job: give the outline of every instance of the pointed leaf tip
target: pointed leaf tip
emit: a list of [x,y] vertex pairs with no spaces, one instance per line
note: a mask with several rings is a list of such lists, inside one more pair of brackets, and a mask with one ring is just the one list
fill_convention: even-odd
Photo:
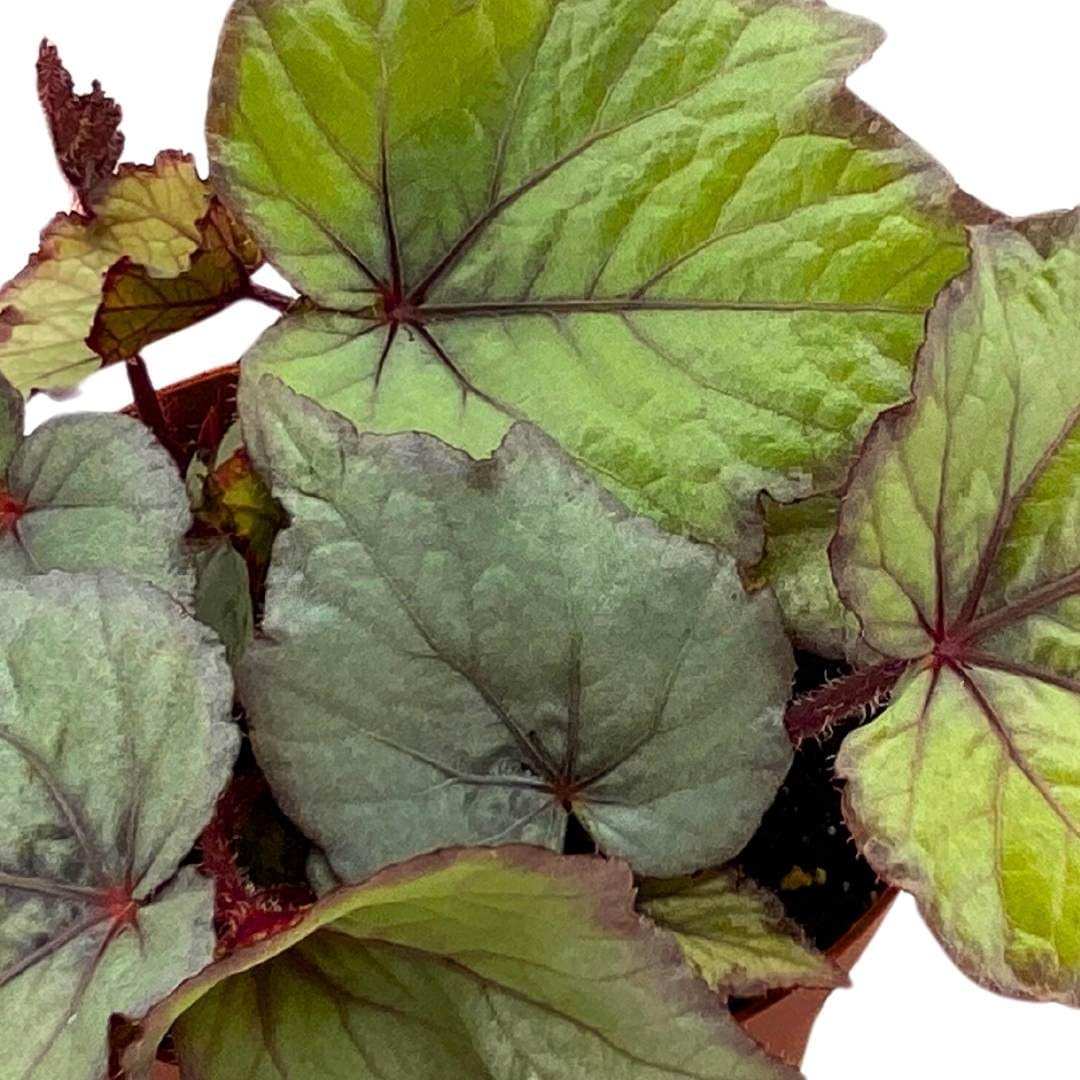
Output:
[[683,881],[643,883],[639,896],[639,909],[662,928],[673,933],[685,956],[711,988],[730,996],[755,997],[775,989],[797,986],[835,987],[847,984],[847,977],[837,965],[812,946],[802,929],[785,915],[782,904],[774,895],[733,871],[716,871]]

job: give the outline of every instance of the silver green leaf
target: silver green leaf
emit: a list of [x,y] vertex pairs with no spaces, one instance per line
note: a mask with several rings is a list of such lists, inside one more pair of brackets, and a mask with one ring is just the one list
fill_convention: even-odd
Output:
[[0,376],[0,473],[6,471],[15,452],[22,438],[25,423],[23,398],[16,388]]
[[142,424],[125,416],[85,414],[55,417],[24,439],[21,434],[6,440],[12,449],[6,470],[0,469],[0,503],[6,498],[11,508],[6,516],[0,504],[0,578],[19,578],[52,570],[72,572],[116,571],[151,583],[185,604],[192,597],[193,575],[183,538],[192,521],[184,485],[171,458]]
[[49,575],[0,583],[0,911],[0,1039],[4,1080],[99,1080],[105,1069],[109,1015],[147,1008],[213,959],[213,886],[190,868],[178,872],[230,774],[239,739],[230,718],[232,683],[221,649],[207,632],[156,589],[115,576]]
[[194,559],[196,578],[194,613],[199,620],[214,630],[225,645],[228,659],[231,665],[237,661],[254,636],[254,622],[248,568],[244,559],[236,550],[228,538],[220,538],[195,550]]
[[772,596],[744,594],[732,561],[711,548],[663,532],[612,500],[542,433],[525,425],[515,426],[493,458],[479,462],[427,435],[360,435],[351,424],[268,377],[246,390],[241,406],[249,449],[293,519],[275,545],[263,635],[246,656],[239,677],[257,755],[284,808],[325,851],[338,875],[354,881],[391,862],[442,846],[520,840],[559,848],[571,809],[605,852],[625,857],[642,873],[667,876],[726,861],[747,842],[785,774],[792,752],[780,720],[794,664]]

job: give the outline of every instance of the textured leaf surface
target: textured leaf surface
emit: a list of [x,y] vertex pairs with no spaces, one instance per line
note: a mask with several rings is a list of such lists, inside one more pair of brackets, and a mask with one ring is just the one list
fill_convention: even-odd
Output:
[[[21,433],[21,409],[11,408],[20,434],[7,442],[15,448],[6,470],[0,470],[0,502],[8,499],[9,515],[0,510],[0,578],[16,578],[51,570],[78,571],[112,570],[148,581],[185,603],[190,597],[194,580],[183,537],[192,522],[187,497],[173,461],[141,423],[119,415],[75,414],[54,418],[23,440]],[[0,434],[0,451],[6,437]]]
[[186,1072],[203,1080],[381,1080],[389,1076],[419,1080],[515,1080],[541,1076],[548,1080],[776,1080],[799,1074],[765,1057],[684,966],[673,939],[652,929],[632,911],[632,879],[625,866],[596,859],[555,856],[534,848],[448,851],[390,869],[363,886],[337,891],[319,903],[304,924],[263,944],[239,952],[186,985],[146,1020],[143,1037],[127,1054],[133,1080],[145,1080],[155,1046],[175,1016],[181,1016],[174,1035]]
[[781,608],[788,632],[798,646],[820,656],[847,660],[875,654],[860,644],[858,620],[843,604],[832,576],[827,550],[836,530],[838,503],[835,497],[823,495],[786,505],[765,497],[765,557],[749,574],[752,586],[771,586]]
[[832,553],[838,579],[872,646],[912,664],[885,715],[847,738],[838,761],[855,830],[869,859],[884,876],[914,892],[945,945],[974,978],[1004,992],[1080,1003],[1080,480],[1080,240],[1072,214],[976,232],[973,271],[944,294],[932,317],[915,384],[914,403],[881,418],[853,477]]
[[668,876],[723,862],[745,845],[784,777],[792,753],[780,720],[792,673],[792,657],[771,596],[746,597],[730,559],[703,545],[665,534],[617,504],[533,427],[516,426],[493,458],[479,463],[427,435],[362,436],[346,421],[266,376],[241,404],[250,452],[293,519],[274,547],[263,640],[249,650],[239,676],[257,755],[286,812],[319,843],[342,878],[355,881],[392,862],[449,844],[523,841],[560,847],[571,807],[604,851],[627,857],[640,872]]
[[105,94],[96,79],[89,94],[75,94],[73,79],[61,61],[56,47],[43,40],[37,64],[38,94],[47,121],[60,168],[84,205],[89,205],[98,186],[110,177],[120,160],[124,145],[124,137],[120,131],[121,108]]
[[101,188],[92,205],[93,219],[76,214],[60,214],[44,229],[40,249],[26,268],[0,291],[0,372],[25,395],[33,389],[56,389],[73,386],[101,365],[100,360],[86,343],[101,297],[104,276],[110,267],[124,257],[146,268],[151,275],[166,278],[185,272],[200,241],[199,222],[207,215],[210,194],[189,157],[163,152],[152,166],[123,166],[113,181]]
[[423,429],[479,455],[493,450],[512,419],[525,418],[545,429],[628,504],[675,529],[725,543],[752,560],[761,546],[753,499],[763,486],[785,500],[842,479],[852,447],[880,408],[903,397],[925,310],[942,284],[966,264],[966,248],[953,212],[954,186],[924,154],[843,89],[843,80],[874,50],[879,32],[860,20],[797,0],[488,0],[410,0],[394,5],[238,0],[229,17],[216,70],[209,122],[213,174],[280,270],[328,312],[285,319],[245,360],[249,376],[268,371],[373,431]]
[[773,989],[800,985],[834,987],[847,981],[842,971],[812,946],[801,929],[787,918],[777,897],[731,871],[721,871],[695,879],[643,883],[638,908],[662,928],[672,932],[684,954],[712,989],[734,996],[756,996]]
[[6,472],[15,453],[22,440],[25,423],[25,412],[23,398],[14,387],[0,376],[0,472]]
[[86,344],[107,363],[130,359],[154,342],[208,318],[249,294],[250,276],[262,260],[256,244],[215,199],[205,219],[199,223],[201,245],[191,258],[190,268],[177,276],[163,277],[125,257],[111,267],[104,279],[101,298]]
[[55,574],[19,583],[0,581],[0,921],[0,1038],[4,1046],[3,1076],[11,1080],[62,1077],[66,1080],[98,1080],[104,1073],[109,1015],[144,1010],[210,961],[214,950],[212,886],[190,869],[178,872],[229,775],[239,740],[229,717],[233,687],[220,649],[206,632],[158,591],[117,578]]
[[202,622],[213,629],[225,645],[228,659],[231,665],[238,660],[254,636],[254,620],[247,564],[226,537],[197,547],[194,556],[196,580],[194,600],[194,615]]

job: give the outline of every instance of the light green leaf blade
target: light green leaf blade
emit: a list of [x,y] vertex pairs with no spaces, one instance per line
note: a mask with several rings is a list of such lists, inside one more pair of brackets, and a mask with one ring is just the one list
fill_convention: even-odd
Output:
[[748,574],[752,587],[771,587],[782,610],[786,628],[796,645],[819,656],[847,660],[877,656],[861,644],[858,620],[843,604],[832,576],[827,548],[835,534],[839,503],[835,497],[822,495],[791,504],[780,503],[766,497],[762,500],[765,519],[765,556]]
[[673,933],[684,955],[711,988],[733,996],[757,996],[773,989],[800,986],[835,987],[846,983],[846,976],[835,964],[812,946],[799,926],[787,918],[776,896],[733,871],[719,871],[694,879],[642,883],[638,908],[663,929]]
[[[264,371],[274,375],[324,406],[350,418],[365,431],[388,434],[414,429],[430,433],[479,457],[489,455],[499,444],[512,422],[503,409],[462,388],[461,383],[422,342],[403,331],[395,336],[393,364],[382,363],[386,335],[378,324],[339,314],[313,312],[292,316],[271,327],[244,359],[241,376],[245,383],[258,381]],[[363,415],[355,415],[356,387],[362,382],[373,389],[379,369],[378,388],[363,395]],[[422,415],[417,412],[417,402],[425,402]]]
[[628,858],[640,872],[669,876],[727,860],[745,845],[784,777],[792,752],[780,719],[792,675],[792,656],[770,595],[745,596],[730,559],[703,545],[668,535],[617,505],[536,429],[516,426],[493,458],[479,463],[427,436],[362,436],[346,421],[266,377],[243,401],[245,434],[253,459],[291,515],[292,525],[277,539],[269,582],[264,637],[246,654],[239,677],[257,755],[284,809],[325,851],[339,876],[355,881],[392,862],[443,846],[520,840],[558,847],[571,806],[603,850]]
[[1074,359],[1080,346],[1080,246],[1074,213],[975,232],[973,270],[944,293],[931,319],[910,406],[882,416],[853,475],[832,553],[838,581],[872,645],[893,657],[912,660],[910,671],[883,717],[847,737],[838,760],[855,833],[879,873],[912,891],[947,948],[974,979],[1006,993],[1080,1003],[1080,738],[1076,724],[1080,709],[1080,531],[1080,370]]
[[176,277],[189,268],[190,258],[200,245],[199,223],[208,211],[210,195],[191,158],[172,152],[160,153],[153,166],[121,166],[117,176],[96,191],[92,219],[74,213],[59,215],[44,229],[39,252],[21,273],[0,290],[0,372],[26,396],[34,389],[60,389],[73,386],[101,366],[101,360],[86,343],[101,301],[104,275],[117,262],[126,257],[156,277]]
[[246,1076],[254,1080],[374,1080],[399,1076],[417,1080],[511,1080],[539,1076],[556,1080],[780,1080],[798,1073],[770,1060],[744,1035],[684,965],[671,937],[657,932],[632,912],[632,879],[624,865],[580,857],[560,857],[529,847],[496,850],[451,850],[390,869],[362,886],[336,891],[321,901],[299,927],[234,955],[189,982],[144,1021],[141,1035],[124,1056],[133,1080],[146,1080],[156,1044],[178,1016],[174,1036],[186,1072],[205,1080]]
[[77,572],[112,570],[146,580],[186,604],[192,596],[193,576],[183,537],[192,523],[186,491],[172,459],[141,423],[120,415],[74,414],[53,418],[20,443],[0,484],[22,509],[6,529],[0,522],[0,577],[17,577],[54,570]]
[[215,631],[226,647],[226,654],[230,665],[237,662],[254,636],[254,617],[247,564],[226,537],[198,548],[193,552],[196,580],[193,611],[197,619]]
[[53,574],[20,582],[0,581],[0,866],[0,1033],[5,1049],[3,1075],[14,1080],[51,1076],[74,1080],[99,1080],[105,1069],[109,1015],[147,1008],[213,959],[213,886],[191,869],[178,872],[230,774],[239,739],[230,717],[232,685],[219,645],[162,593],[118,577]]
[[[751,561],[761,553],[753,502],[760,488],[789,500],[841,481],[852,449],[880,408],[902,399],[927,308],[942,285],[966,265],[961,206],[952,183],[921,151],[843,89],[843,79],[874,51],[879,31],[856,18],[793,0],[611,0],[579,5],[562,0],[406,1],[395,5],[238,0],[227,20],[212,91],[209,126],[213,175],[284,275],[326,310],[316,322],[288,319],[245,358],[249,377],[268,372],[372,430],[426,430],[475,454],[491,453],[513,418],[540,425],[632,507],[674,529],[726,544]],[[392,409],[383,400],[384,380],[396,379]]]

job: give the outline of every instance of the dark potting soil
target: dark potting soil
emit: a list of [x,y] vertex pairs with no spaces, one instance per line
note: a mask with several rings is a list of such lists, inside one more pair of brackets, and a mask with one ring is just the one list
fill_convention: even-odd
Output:
[[[842,784],[833,776],[833,763],[845,735],[857,725],[858,721],[839,726],[823,740],[805,739],[771,808],[767,811],[757,832],[735,862],[744,873],[779,896],[789,917],[801,925],[815,945],[824,950],[831,946],[869,909],[884,887],[867,862],[860,856],[844,822],[841,809]],[[800,651],[794,689],[799,696],[850,670],[846,666]]]

